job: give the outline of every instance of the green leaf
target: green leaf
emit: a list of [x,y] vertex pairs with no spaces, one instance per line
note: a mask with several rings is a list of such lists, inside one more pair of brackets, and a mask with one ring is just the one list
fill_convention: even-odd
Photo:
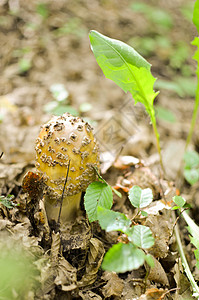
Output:
[[186,202],[186,200],[181,196],[175,196],[172,198],[173,200],[177,205],[178,206],[181,208],[183,207]]
[[141,215],[145,217],[149,216],[148,215],[148,213],[144,211],[141,211]]
[[112,211],[108,209],[98,206],[97,213],[97,215],[101,228],[107,231],[107,232],[114,231],[120,231],[124,233],[125,233],[130,226],[131,225],[131,221],[123,214],[119,212]]
[[192,185],[196,183],[199,179],[199,169],[185,169],[184,172],[184,176],[187,181]]
[[193,18],[193,22],[197,29],[197,30],[199,34],[199,0],[196,0],[194,7]]
[[139,249],[130,243],[128,244],[118,243],[108,250],[108,251],[105,256],[102,264],[102,268],[105,270],[112,271],[119,273],[123,273],[127,271],[130,271],[134,269],[138,269],[141,265],[143,265],[145,259],[145,255],[143,251]]
[[185,210],[182,214],[185,220],[188,225],[188,229],[189,231],[192,235],[192,236],[198,240],[199,238],[199,225],[198,227],[189,215],[188,215],[186,211]]
[[196,259],[197,262],[196,263],[197,268],[199,268],[199,227],[192,219],[187,213],[185,210],[182,214],[185,220],[188,225],[188,230],[192,236],[190,238],[193,245],[197,248],[194,252]]
[[117,190],[115,188],[111,187],[112,191],[120,198],[122,198],[122,194]]
[[185,167],[184,168],[184,176],[187,181],[192,185],[198,181],[199,179],[199,154],[195,151],[187,151],[184,156]]
[[172,111],[169,110],[162,107],[163,106],[156,105],[155,108],[156,113],[156,117],[160,119],[171,123],[175,123],[176,121],[175,115],[174,115]]
[[113,197],[111,187],[107,184],[103,182],[93,182],[88,186],[84,199],[84,205],[90,222],[97,220],[97,210],[98,206],[100,206],[109,209],[112,207],[113,201]]
[[195,37],[191,44],[197,47],[197,49],[193,57],[193,59],[195,59],[198,63],[197,69],[196,73],[199,78],[199,37]]
[[194,249],[194,253],[196,260],[196,266],[199,270],[199,251],[197,248],[195,251]]
[[184,155],[184,157],[185,167],[188,168],[192,169],[193,168],[199,166],[199,154],[195,151],[187,151]]
[[144,189],[142,190],[140,187],[135,185],[135,186],[132,187],[129,192],[129,197],[130,201],[133,206],[138,208],[142,208],[147,206],[152,202],[153,198],[152,190],[150,188]]
[[154,239],[151,231],[150,228],[147,227],[142,225],[137,225],[133,227],[132,235],[130,235],[128,236],[130,241],[134,243],[137,247],[144,248],[148,249],[154,245]]
[[129,91],[132,95],[135,101],[135,104],[140,101],[144,105],[147,111],[152,119],[154,117],[153,102],[158,93],[154,93],[153,86],[156,79],[152,75],[150,71],[150,64],[140,55],[131,47],[124,43],[118,40],[112,39],[101,34],[96,31],[91,31],[89,35],[91,44],[92,50],[99,66],[100,66],[106,77],[112,80],[126,92]]
[[148,254],[145,256],[145,260],[150,267],[153,268],[155,265],[154,260],[152,255]]
[[5,196],[0,196],[0,202],[6,207],[10,209],[15,207],[18,205],[16,204],[11,200],[15,197],[12,195],[8,195],[7,197]]

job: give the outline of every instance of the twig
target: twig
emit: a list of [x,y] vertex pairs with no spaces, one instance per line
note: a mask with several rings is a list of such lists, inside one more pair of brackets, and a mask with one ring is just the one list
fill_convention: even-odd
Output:
[[67,172],[64,185],[61,198],[60,208],[58,218],[57,223],[60,224],[60,220],[62,208],[64,195],[66,185],[68,178],[69,171],[70,167],[70,159],[69,161],[67,171]]

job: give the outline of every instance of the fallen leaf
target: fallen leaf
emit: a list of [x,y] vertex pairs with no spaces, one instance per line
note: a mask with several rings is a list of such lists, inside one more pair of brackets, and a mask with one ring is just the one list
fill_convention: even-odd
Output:
[[78,283],[79,288],[80,287],[88,285],[94,283],[97,277],[97,273],[101,265],[105,251],[102,242],[96,238],[91,238],[89,247],[90,247],[88,256],[88,260],[86,264],[86,269],[85,273],[81,279]]
[[[154,265],[154,267],[150,268],[148,278],[149,280],[158,283],[160,283],[167,286],[169,285],[169,282],[166,273],[163,268],[159,261],[153,257]],[[146,268],[148,267],[146,264]]]
[[144,295],[143,295],[137,300],[163,300],[165,295],[169,292],[162,289],[152,288],[151,288],[147,290]]
[[102,292],[105,297],[107,298],[112,296],[116,296],[121,297],[121,296],[124,286],[123,280],[114,272],[104,272],[104,274],[102,277],[103,280],[107,281],[106,285],[102,288]]

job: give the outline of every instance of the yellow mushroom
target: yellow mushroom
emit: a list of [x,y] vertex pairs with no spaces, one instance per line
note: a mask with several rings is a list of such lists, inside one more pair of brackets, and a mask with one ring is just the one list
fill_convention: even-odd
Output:
[[45,207],[47,215],[49,221],[58,220],[61,200],[67,173],[68,170],[68,176],[63,199],[62,209],[60,217],[60,221],[63,222],[74,220],[80,205],[81,195],[82,191],[85,191],[89,184],[95,180],[96,180],[96,173],[93,167],[99,167],[99,154],[98,145],[92,131],[93,129],[89,124],[78,117],[74,117],[67,113],[61,116],[55,116],[43,126],[36,141],[36,167],[39,173],[43,175],[47,189],[47,193],[45,199]]

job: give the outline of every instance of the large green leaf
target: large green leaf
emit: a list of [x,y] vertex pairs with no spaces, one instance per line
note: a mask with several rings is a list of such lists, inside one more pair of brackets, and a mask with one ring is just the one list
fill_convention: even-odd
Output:
[[197,29],[197,30],[199,34],[199,0],[196,0],[194,7],[193,18],[193,22]]
[[102,264],[102,268],[105,270],[112,271],[119,273],[123,273],[127,271],[130,271],[134,269],[138,269],[141,265],[143,265],[145,259],[145,255],[143,251],[139,249],[130,243],[128,244],[118,243],[108,250],[108,251],[105,256]]
[[118,40],[112,39],[103,35],[96,31],[91,31],[89,35],[90,39],[91,45],[92,50],[99,65],[104,73],[106,77],[112,80],[122,88],[125,92],[129,91],[132,95],[135,101],[135,103],[140,102],[144,105],[151,118],[154,118],[154,110],[152,106],[154,99],[158,93],[154,93],[153,86],[156,79],[152,75],[150,71],[150,64],[131,47],[124,43]]
[[154,244],[154,239],[151,232],[150,228],[147,227],[142,225],[137,225],[133,227],[133,229],[132,234],[128,236],[130,241],[132,241],[136,246],[147,249],[153,246]]
[[108,184],[98,181],[100,182],[94,182],[89,185],[86,191],[86,193],[84,199],[84,205],[90,222],[97,220],[97,210],[98,206],[104,207],[108,209],[112,208],[113,200],[113,196],[111,188]]
[[131,221],[123,214],[119,212],[112,211],[108,209],[98,206],[97,212],[97,216],[101,227],[108,232],[113,231],[120,231],[124,233],[127,231],[131,224]]
[[129,197],[131,204],[135,207],[139,208],[143,208],[147,206],[152,202],[153,198],[152,190],[149,188],[145,189],[141,189],[140,187],[135,185],[135,186],[132,187],[129,192]]

